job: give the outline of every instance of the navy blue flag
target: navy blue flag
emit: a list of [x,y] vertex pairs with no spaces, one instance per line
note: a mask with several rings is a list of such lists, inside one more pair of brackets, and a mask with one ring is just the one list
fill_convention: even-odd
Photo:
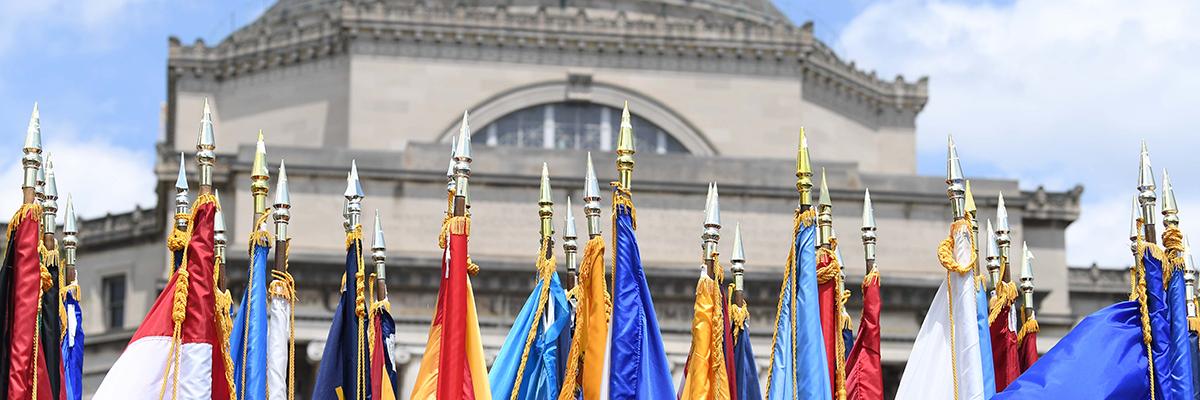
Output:
[[369,375],[367,360],[370,356],[361,353],[366,351],[367,345],[359,340],[365,340],[365,322],[357,313],[360,302],[356,301],[362,293],[358,289],[362,277],[358,268],[362,263],[361,257],[362,245],[361,234],[357,231],[348,235],[351,239],[347,252],[341,297],[333,316],[333,321],[327,339],[314,388],[313,400],[365,399],[370,397],[367,382]]

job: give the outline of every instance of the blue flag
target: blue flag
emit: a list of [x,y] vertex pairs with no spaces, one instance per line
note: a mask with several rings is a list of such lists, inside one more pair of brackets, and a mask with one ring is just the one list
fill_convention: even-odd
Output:
[[825,348],[821,329],[816,271],[816,250],[815,241],[817,229],[810,211],[802,216],[794,241],[793,259],[786,268],[777,315],[770,373],[768,377],[768,400],[822,400],[832,398]]
[[84,352],[84,342],[85,338],[82,325],[82,314],[79,302],[75,298],[74,291],[67,291],[65,296],[64,307],[67,317],[67,325],[65,329],[65,336],[61,344],[63,359],[63,368],[64,384],[67,400],[81,400],[83,391],[82,382],[82,375]]
[[1170,372],[1172,383],[1164,388],[1164,393],[1168,399],[1182,399],[1193,400],[1196,394],[1193,379],[1194,371],[1192,363],[1192,355],[1200,350],[1190,344],[1187,311],[1186,286],[1183,277],[1183,266],[1179,265],[1173,272],[1166,288],[1169,324],[1169,338],[1171,353],[1168,363],[1164,368]]
[[[996,389],[993,354],[989,322],[989,305],[986,289],[980,289],[981,285],[979,278],[977,278],[976,293],[977,323],[981,356],[984,393],[984,399],[991,399],[996,393]],[[1008,323],[1005,321],[997,321],[997,323]]]
[[[1105,308],[1085,318],[1061,340],[1007,388],[996,396],[995,400],[1022,399],[1065,399],[1070,398],[1152,400],[1170,399],[1172,380],[1191,380],[1191,376],[1173,376],[1167,361],[1171,351],[1168,338],[1169,324],[1163,287],[1161,261],[1149,251],[1142,251],[1140,268],[1144,271],[1146,298],[1144,304],[1139,300],[1124,301]],[[1147,349],[1145,331],[1150,333],[1150,345]],[[1151,375],[1150,360],[1155,364]]]
[[267,390],[267,280],[268,272],[267,259],[270,249],[265,239],[254,243],[248,273],[247,286],[235,316],[230,334],[230,355],[233,365],[233,378],[237,400],[266,400]]
[[363,394],[367,388],[368,366],[366,361],[370,355],[359,353],[368,347],[359,340],[365,340],[365,323],[356,313],[358,292],[357,286],[362,244],[361,237],[356,237],[347,251],[342,291],[338,304],[333,315],[332,325],[328,334],[313,393],[313,400],[332,400],[367,398],[369,393]]
[[614,218],[615,261],[613,277],[613,303],[610,335],[608,397],[614,399],[670,399],[676,397],[656,315],[640,257],[637,241],[634,230],[631,205],[618,203],[618,197],[629,198],[619,190],[614,190],[615,213]]
[[[562,375],[560,346],[563,336],[569,336],[570,308],[554,266],[538,265],[549,270],[543,272],[534,289],[519,313],[488,374],[493,399],[510,399],[514,390],[519,390],[517,400],[554,400],[558,398],[561,387]],[[521,377],[520,388],[515,387],[518,373]],[[544,296],[542,292],[549,285]],[[531,330],[533,335],[530,341]]]
[[737,385],[736,390],[736,398],[739,400],[761,400],[762,396],[758,376],[758,370],[756,364],[748,330],[748,320],[739,333],[734,346],[734,359]]
[[[1195,351],[1200,349],[1200,341],[1198,338],[1197,332],[1191,330],[1188,334],[1191,347],[1193,350],[1190,357],[1193,371],[1192,380],[1193,388],[1200,388],[1200,351]],[[1200,400],[1200,389],[1194,392],[1194,400]]]

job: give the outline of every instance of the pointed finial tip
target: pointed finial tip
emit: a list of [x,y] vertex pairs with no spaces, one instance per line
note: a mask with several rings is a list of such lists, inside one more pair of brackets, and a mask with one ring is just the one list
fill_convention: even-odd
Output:
[[867,189],[864,194],[863,213],[862,211],[863,216],[862,220],[863,228],[876,228],[876,225],[872,201],[870,195],[869,189]]
[[821,178],[820,189],[821,191],[818,203],[821,205],[830,206],[832,205],[830,197],[827,179],[826,172],[825,168],[821,168]]
[[740,226],[740,221],[735,224],[734,249],[731,257],[731,261],[737,261],[744,262],[745,260],[744,246]]

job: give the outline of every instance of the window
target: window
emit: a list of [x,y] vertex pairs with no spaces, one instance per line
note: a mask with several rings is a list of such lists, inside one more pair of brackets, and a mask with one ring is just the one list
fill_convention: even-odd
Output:
[[126,294],[126,279],[124,275],[118,275],[102,278],[102,293],[104,300],[104,305],[105,319],[107,323],[107,327],[111,329],[120,329],[124,327],[125,306]]
[[[568,149],[612,151],[615,147],[620,125],[621,109],[592,103],[563,102],[533,106],[513,112],[476,131],[472,139],[473,144],[489,146],[527,147],[551,149]],[[676,139],[658,126],[639,116],[631,115],[631,122],[633,126],[635,149],[639,152],[662,154],[669,153],[688,153],[687,149]]]

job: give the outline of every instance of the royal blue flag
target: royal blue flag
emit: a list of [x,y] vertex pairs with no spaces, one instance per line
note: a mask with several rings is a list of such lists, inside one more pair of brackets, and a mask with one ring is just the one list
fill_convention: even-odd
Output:
[[67,291],[65,296],[64,307],[67,317],[67,322],[64,339],[61,344],[63,359],[63,365],[64,383],[67,400],[81,400],[83,389],[82,385],[83,353],[85,337],[82,326],[82,312],[74,291]]
[[267,305],[268,266],[266,261],[270,248],[266,239],[261,239],[254,242],[247,274],[247,286],[235,316],[230,334],[230,355],[233,365],[233,372],[236,400],[265,400],[267,395],[267,324],[268,320]]
[[[981,356],[984,393],[984,399],[991,399],[996,393],[996,388],[994,366],[989,320],[989,304],[987,296],[987,290],[980,290],[977,284],[976,293],[976,314]],[[997,323],[1005,323],[1002,321],[997,321]]]
[[329,400],[358,399],[370,397],[366,380],[369,376],[367,361],[370,355],[361,353],[366,351],[367,345],[358,341],[365,340],[366,327],[363,320],[357,316],[358,278],[362,247],[361,237],[354,237],[347,251],[342,291],[339,301],[334,313],[332,325],[328,334],[313,393],[313,400]]
[[1188,323],[1186,289],[1186,284],[1183,278],[1183,269],[1181,264],[1171,275],[1166,288],[1169,324],[1169,338],[1171,353],[1166,366],[1172,377],[1171,384],[1163,389],[1167,399],[1180,399],[1193,400],[1196,395],[1193,381],[1194,371],[1192,363],[1192,357],[1199,349],[1191,345]]
[[618,202],[618,196],[628,200],[628,194],[614,189],[615,213],[614,217],[615,259],[613,278],[613,303],[609,344],[608,398],[646,400],[675,398],[675,393],[656,315],[640,257],[634,226],[631,201],[623,204]]
[[736,399],[741,400],[761,400],[762,396],[758,376],[758,371],[753,352],[748,331],[748,320],[745,325],[738,335],[734,348],[734,357],[736,376]]

